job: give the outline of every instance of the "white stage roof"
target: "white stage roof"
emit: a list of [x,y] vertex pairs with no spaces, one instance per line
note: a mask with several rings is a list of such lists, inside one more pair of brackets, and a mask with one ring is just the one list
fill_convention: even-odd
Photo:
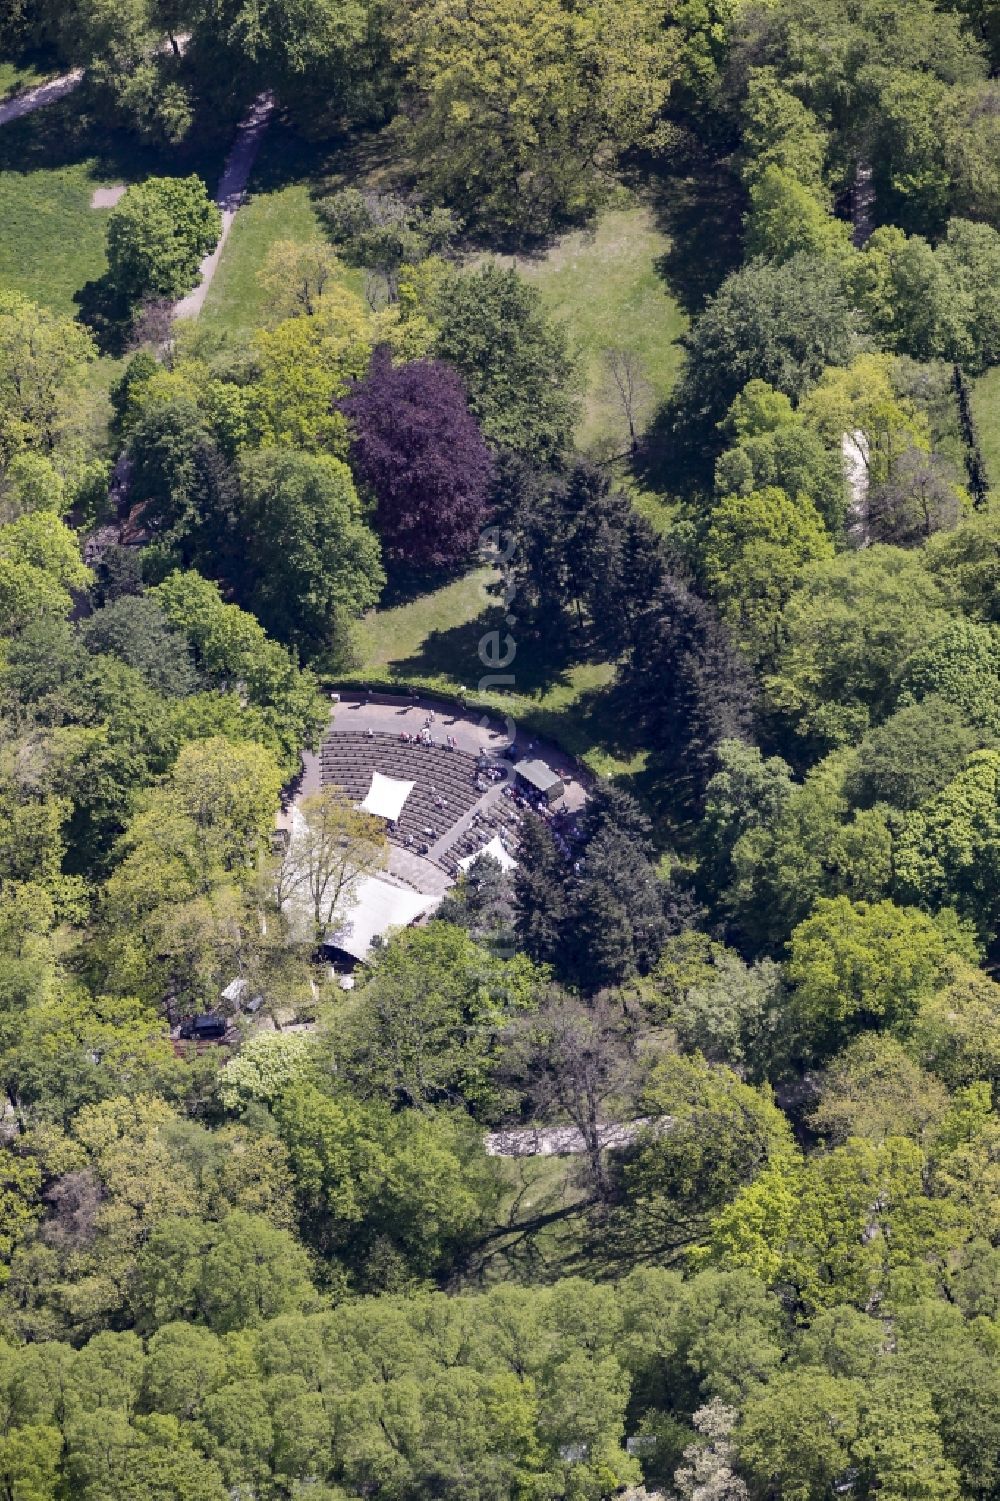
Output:
[[375,938],[384,936],[390,929],[407,927],[418,918],[435,909],[441,901],[441,896],[426,896],[369,875],[359,880],[354,890],[355,901],[347,910],[342,926],[332,928],[326,937],[328,946],[339,949],[358,960],[368,959]]
[[359,806],[361,810],[394,823],[399,817],[406,801],[415,786],[415,782],[398,780],[387,777],[376,771],[372,775],[371,786],[364,800]]
[[506,850],[499,836],[494,836],[486,846],[479,851],[463,858],[458,861],[459,868],[467,872],[476,859],[483,855],[490,856],[496,860],[505,872],[516,868],[517,862]]

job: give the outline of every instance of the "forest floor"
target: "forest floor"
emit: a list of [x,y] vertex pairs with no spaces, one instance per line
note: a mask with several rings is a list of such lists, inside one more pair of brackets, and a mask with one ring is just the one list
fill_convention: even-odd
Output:
[[466,1288],[489,1286],[508,1281],[545,1283],[593,1269],[593,1248],[589,1243],[589,1227],[586,1212],[589,1202],[578,1159],[553,1157],[501,1159],[503,1191],[494,1228],[472,1252],[459,1283]]

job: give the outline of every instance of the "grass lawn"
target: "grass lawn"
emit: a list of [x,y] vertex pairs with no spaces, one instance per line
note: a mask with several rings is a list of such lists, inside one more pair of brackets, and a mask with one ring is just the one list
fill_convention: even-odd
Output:
[[[620,729],[608,688],[615,673],[608,663],[566,660],[544,644],[524,639],[507,671],[516,679],[512,687],[475,691],[487,672],[479,658],[479,643],[487,632],[508,629],[489,588],[495,577],[490,568],[480,568],[406,602],[373,612],[360,629],[361,661],[355,677],[360,681],[381,681],[418,685],[427,691],[453,695],[465,688],[470,703],[496,710],[550,738],[602,776],[631,777],[642,771],[643,756],[621,742]],[[510,634],[517,640],[516,620]]]
[[1000,365],[989,370],[974,383],[972,405],[990,485],[995,489],[1000,489]]
[[196,155],[178,152],[158,153],[141,147],[127,134],[103,130],[87,122],[84,98],[78,92],[0,130],[0,286],[11,287],[68,316],[77,312],[76,294],[106,270],[105,239],[108,211],[89,207],[95,187],[140,181],[148,175],[200,172],[213,189],[226,151],[223,142],[214,143]]
[[580,350],[586,385],[583,414],[578,439],[583,448],[610,442],[620,449],[627,447],[627,427],[605,358],[608,349],[627,350],[637,356],[646,388],[638,410],[641,421],[648,421],[671,389],[682,356],[678,341],[688,322],[665,283],[658,266],[670,247],[669,238],[659,229],[649,208],[641,206],[605,212],[594,228],[574,232],[560,238],[543,256],[513,258],[521,273],[538,287],[550,311],[566,323],[573,341]]
[[[199,321],[214,332],[243,335],[267,322],[267,296],[257,281],[272,245],[281,240],[305,242],[325,238],[314,204],[310,183],[328,167],[325,158],[279,127],[273,127],[266,136],[250,182],[250,198],[237,217]],[[361,272],[345,267],[342,281],[363,296],[364,278]]]
[[106,269],[104,246],[107,213],[90,209],[94,188],[122,179],[79,144],[67,139],[61,151],[58,139],[59,125],[68,126],[73,103],[69,99],[4,127],[0,133],[0,273],[0,285],[12,287],[66,315],[75,314],[74,295]]

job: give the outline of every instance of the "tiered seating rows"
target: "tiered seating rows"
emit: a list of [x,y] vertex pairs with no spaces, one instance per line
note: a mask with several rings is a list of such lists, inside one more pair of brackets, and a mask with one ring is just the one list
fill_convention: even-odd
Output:
[[[333,731],[324,742],[321,751],[322,783],[341,785],[352,799],[361,801],[369,789],[372,771],[416,784],[403,809],[397,828],[389,830],[389,838],[396,844],[413,848],[433,843],[469,811],[482,795],[476,785],[476,758],[466,752],[440,746],[406,742],[386,733],[369,734],[359,731]],[[444,799],[445,808],[435,806],[435,794]]]
[[506,798],[500,797],[490,808],[478,817],[476,821],[453,847],[442,856],[440,863],[449,874],[457,876],[459,872],[459,861],[471,854],[476,854],[498,834],[502,837],[509,852],[516,857],[521,814]]

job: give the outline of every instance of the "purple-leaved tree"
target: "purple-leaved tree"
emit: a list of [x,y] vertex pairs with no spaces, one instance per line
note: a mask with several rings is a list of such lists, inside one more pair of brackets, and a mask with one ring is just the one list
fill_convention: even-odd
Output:
[[376,349],[368,374],[340,404],[352,424],[352,461],[360,479],[371,489],[377,501],[376,522],[387,558],[423,566],[443,567],[461,562],[471,555],[486,516],[493,469],[491,457],[469,408],[461,378],[445,364],[425,359],[394,367],[388,349]]

